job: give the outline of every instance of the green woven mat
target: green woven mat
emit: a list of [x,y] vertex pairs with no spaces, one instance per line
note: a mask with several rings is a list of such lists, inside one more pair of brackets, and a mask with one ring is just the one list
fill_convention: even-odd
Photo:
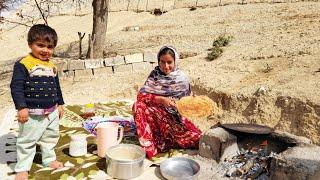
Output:
[[[128,117],[132,117],[132,108],[133,102],[129,101],[113,101],[115,102],[102,103],[98,103],[94,104],[94,111],[96,116],[101,116],[105,117],[116,116]],[[84,120],[81,116],[85,111],[85,105],[67,105],[65,108],[65,112],[64,117],[60,120],[59,124],[64,126],[67,127],[82,127],[82,123]]]
[[[60,120],[60,138],[55,149],[57,156],[57,160],[62,162],[65,167],[57,170],[54,170],[41,166],[41,152],[39,147],[37,147],[37,152],[31,169],[29,175],[29,179],[95,179],[113,179],[105,173],[105,168],[106,170],[105,158],[98,157],[95,152],[97,149],[95,142],[95,137],[91,135],[82,128],[81,125],[84,120],[80,115],[83,113],[84,107],[83,105],[74,105],[70,106],[66,106],[65,111],[64,118]],[[132,116],[131,113],[132,102],[124,101],[117,101],[115,102],[95,104],[95,114],[106,117],[113,116],[119,116],[128,117]],[[86,155],[79,157],[73,157],[69,155],[69,150],[70,136],[68,135],[82,133],[89,135],[87,139],[88,144],[87,148],[88,152]],[[184,150],[171,150],[167,153],[161,153],[151,160],[154,162],[148,161],[149,164],[158,163],[167,158],[175,156],[182,156],[188,153]],[[136,144],[139,145],[137,137],[125,137],[122,141],[122,143]],[[17,131],[17,129],[12,129],[12,131]],[[152,173],[154,171],[148,171]]]
[[[97,148],[95,142],[95,137],[91,135],[87,138],[88,145],[87,148],[88,152],[85,156],[77,157],[73,157],[69,155],[69,151],[70,135],[79,133],[90,134],[82,128],[82,122],[85,120],[80,116],[84,111],[84,105],[73,105],[71,106],[65,106],[65,112],[64,116],[60,121],[60,138],[55,149],[58,161],[61,161],[65,167],[58,170],[54,170],[42,166],[40,146],[37,146],[37,150],[32,167],[29,173],[29,179],[82,179],[86,177],[98,179],[108,179],[108,177],[105,173],[105,158],[100,158],[94,152]],[[114,102],[94,104],[96,115],[100,115],[105,117],[114,116],[132,117],[131,112],[132,102],[128,101],[116,101]],[[123,143],[139,144],[137,137],[125,137],[122,142]],[[17,150],[10,147],[15,145],[15,141],[14,144],[5,147],[10,149],[9,154]],[[18,128],[12,128],[11,131],[17,134]],[[8,166],[13,166],[16,162],[7,162]],[[13,174],[10,172],[9,176]]]
[[[69,155],[69,147],[70,139],[69,135],[72,134],[82,133],[89,134],[81,128],[67,128],[60,125],[60,138],[58,144],[55,149],[57,155],[57,159],[63,163],[65,167],[61,169],[55,170],[48,168],[42,167],[41,162],[41,156],[39,147],[37,153],[33,164],[31,169],[29,178],[34,179],[48,179],[49,176],[51,180],[52,179],[66,179],[70,176],[74,177],[77,179],[81,179],[85,177],[97,178],[97,174],[99,177],[104,174],[105,168],[105,158],[101,158],[96,155],[95,152],[97,148],[95,142],[95,137],[89,136],[87,139],[88,144],[87,149],[88,153],[84,156],[77,157],[73,157]],[[138,143],[137,139],[132,138],[130,139],[126,138],[122,143],[132,143],[136,144]]]

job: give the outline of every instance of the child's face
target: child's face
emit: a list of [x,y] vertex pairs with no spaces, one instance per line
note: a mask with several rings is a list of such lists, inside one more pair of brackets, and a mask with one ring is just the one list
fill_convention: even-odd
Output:
[[167,75],[171,73],[173,70],[174,72],[175,63],[174,58],[169,54],[165,54],[160,57],[159,66],[161,71]]
[[30,44],[29,45],[29,46],[31,50],[32,55],[37,58],[43,61],[47,61],[51,57],[53,53],[54,47],[53,43],[50,43],[46,41],[40,40],[38,40]]

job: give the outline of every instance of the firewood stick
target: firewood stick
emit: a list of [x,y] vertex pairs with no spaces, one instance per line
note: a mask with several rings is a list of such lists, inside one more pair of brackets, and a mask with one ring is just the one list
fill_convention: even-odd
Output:
[[241,175],[241,171],[240,173],[239,170],[237,168],[233,167],[234,168],[230,168],[226,173],[225,176],[230,177],[236,177]]
[[254,165],[254,161],[255,160],[251,159],[247,161],[245,165],[243,165],[240,169],[239,167],[239,171],[240,171],[242,175],[247,173],[253,166]]

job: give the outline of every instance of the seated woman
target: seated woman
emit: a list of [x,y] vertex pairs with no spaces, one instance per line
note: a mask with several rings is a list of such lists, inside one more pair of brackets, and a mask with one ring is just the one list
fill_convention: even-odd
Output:
[[169,46],[163,46],[158,53],[158,66],[151,72],[144,85],[139,91],[137,97],[137,101],[134,106],[134,117],[137,128],[137,132],[139,139],[141,145],[147,153],[147,157],[151,158],[160,152],[164,152],[173,148],[194,148],[198,147],[199,140],[201,132],[195,125],[186,118],[179,115],[175,108],[175,99],[179,99],[184,96],[188,96],[191,92],[190,85],[188,78],[178,67],[178,62],[179,56],[174,48]]

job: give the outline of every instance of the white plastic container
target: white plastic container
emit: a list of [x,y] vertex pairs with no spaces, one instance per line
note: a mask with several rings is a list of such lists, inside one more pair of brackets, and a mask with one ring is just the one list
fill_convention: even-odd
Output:
[[87,139],[86,141],[87,135],[85,134],[75,134],[70,136],[71,139],[69,149],[69,154],[74,157],[86,155],[87,153]]

